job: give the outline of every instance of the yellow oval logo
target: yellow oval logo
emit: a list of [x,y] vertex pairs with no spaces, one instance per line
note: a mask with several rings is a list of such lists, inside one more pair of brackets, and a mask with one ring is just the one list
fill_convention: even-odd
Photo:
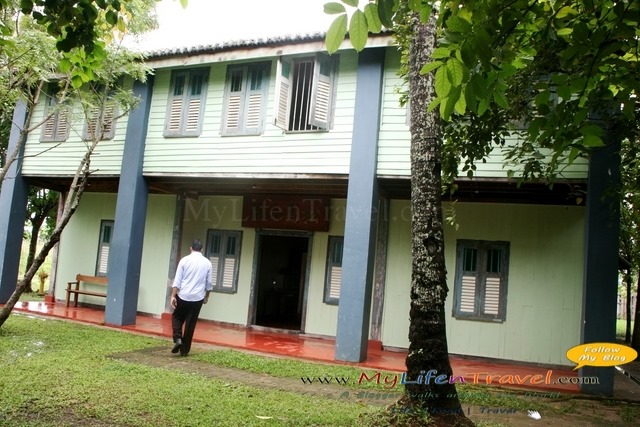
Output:
[[574,370],[578,369],[584,366],[606,367],[625,364],[631,362],[636,359],[638,355],[637,351],[630,347],[615,343],[598,342],[598,343],[581,344],[571,348],[566,353],[566,357],[577,365]]

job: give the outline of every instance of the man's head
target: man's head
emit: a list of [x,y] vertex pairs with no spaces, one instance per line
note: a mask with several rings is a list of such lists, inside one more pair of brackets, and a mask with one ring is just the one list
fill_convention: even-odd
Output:
[[200,252],[201,251],[203,246],[201,240],[197,239],[196,239],[192,242],[191,247],[191,249],[194,251]]

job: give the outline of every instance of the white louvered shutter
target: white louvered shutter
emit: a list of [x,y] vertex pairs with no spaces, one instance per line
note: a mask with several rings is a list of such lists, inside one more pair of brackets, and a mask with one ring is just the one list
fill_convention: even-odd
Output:
[[98,269],[97,273],[101,275],[106,275],[107,271],[109,255],[110,246],[107,244],[103,244],[100,249],[98,268]]
[[291,76],[293,68],[292,63],[286,60],[280,59],[277,66],[276,81],[276,88],[275,119],[274,124],[278,127],[288,131],[289,121],[289,110],[291,101],[290,97],[291,89]]
[[185,134],[195,134],[199,133],[200,125],[201,97],[200,99],[199,95],[197,98],[189,98],[188,108],[186,114],[186,119]]
[[501,281],[500,277],[487,277],[485,287],[484,314],[488,314],[497,316],[499,314],[500,302],[500,289]]
[[475,275],[463,275],[462,277],[460,297],[460,312],[467,313],[475,313],[476,280]]
[[256,92],[250,93],[247,105],[246,118],[246,130],[249,132],[255,132],[260,130],[261,124],[262,100],[262,91],[254,91]]
[[167,132],[173,134],[177,134],[180,132],[182,116],[182,112],[183,102],[182,98],[173,98],[171,101],[168,120],[167,123]]
[[228,289],[233,289],[234,280],[235,276],[235,272],[236,258],[229,256],[227,256],[224,261],[223,273],[221,281],[221,287]]
[[219,255],[214,255],[208,256],[212,266],[212,270],[211,280],[212,284],[214,287],[218,285],[218,271],[220,259]]
[[225,129],[225,133],[233,134],[238,132],[241,127],[240,118],[241,113],[242,101],[243,96],[239,93],[233,93],[229,95],[227,108],[226,112]]
[[329,298],[335,299],[339,299],[340,295],[341,284],[342,268],[341,266],[332,266],[330,274],[329,293]]
[[314,66],[314,74],[309,124],[324,129],[328,129],[331,117],[331,113],[333,86],[333,65],[331,59],[327,56],[323,54],[319,54],[316,58]]

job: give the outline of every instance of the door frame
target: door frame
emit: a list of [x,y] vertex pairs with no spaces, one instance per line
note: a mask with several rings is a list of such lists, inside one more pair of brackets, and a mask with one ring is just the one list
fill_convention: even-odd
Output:
[[251,327],[260,326],[255,324],[257,309],[257,290],[260,265],[261,261],[260,256],[262,240],[262,236],[300,237],[307,237],[307,249],[306,266],[304,276],[303,297],[301,314],[300,333],[304,333],[306,324],[307,301],[312,254],[313,236],[314,232],[308,231],[285,230],[263,229],[255,229],[255,239],[251,281],[247,322],[247,327]]

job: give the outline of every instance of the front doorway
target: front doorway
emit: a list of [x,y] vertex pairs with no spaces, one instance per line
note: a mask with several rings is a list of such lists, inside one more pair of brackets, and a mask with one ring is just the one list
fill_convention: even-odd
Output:
[[305,309],[305,296],[310,238],[307,233],[283,232],[272,232],[260,231],[257,238],[257,260],[254,287],[254,320],[252,325],[297,331],[303,330],[303,320]]

